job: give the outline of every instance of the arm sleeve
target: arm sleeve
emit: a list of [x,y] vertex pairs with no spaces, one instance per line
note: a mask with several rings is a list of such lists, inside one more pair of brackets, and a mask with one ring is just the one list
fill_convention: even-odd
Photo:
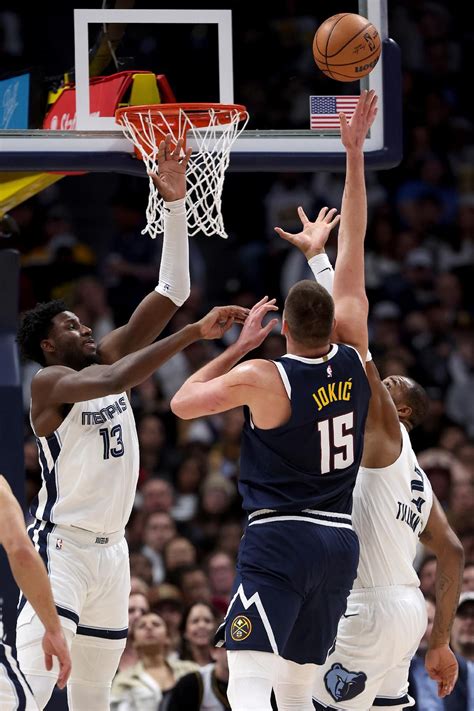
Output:
[[163,244],[158,285],[154,289],[180,307],[188,297],[190,293],[189,250],[185,203],[185,199],[164,203],[164,225]]
[[312,271],[317,282],[322,286],[332,295],[333,291],[334,271],[332,266],[326,253],[325,252],[314,256],[307,262]]

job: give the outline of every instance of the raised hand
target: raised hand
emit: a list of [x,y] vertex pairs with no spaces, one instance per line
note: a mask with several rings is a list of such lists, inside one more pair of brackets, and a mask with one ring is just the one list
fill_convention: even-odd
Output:
[[221,338],[225,332],[229,330],[234,323],[244,324],[249,314],[249,309],[238,306],[225,306],[223,307],[215,307],[204,317],[197,324],[200,330],[200,337],[207,340]]
[[377,104],[378,98],[374,90],[369,91],[364,90],[359,99],[355,110],[349,122],[345,114],[341,113],[340,116],[341,139],[346,151],[355,150],[362,150],[366,136],[375,119],[377,112]]
[[438,685],[438,697],[443,698],[451,693],[458,678],[458,663],[455,656],[450,648],[447,644],[427,650],[425,661],[425,667],[431,679],[437,681]]
[[167,202],[171,202],[184,198],[186,194],[186,168],[193,150],[188,148],[184,154],[183,150],[184,143],[183,139],[179,139],[175,147],[173,147],[171,134],[167,134],[164,140],[160,143],[157,157],[158,169],[158,173],[149,173],[150,177],[163,199]]
[[268,300],[268,296],[266,296],[253,306],[248,315],[243,327],[237,343],[246,354],[261,345],[261,344],[269,334],[278,322],[278,319],[272,319],[263,327],[262,322],[267,313],[279,310],[275,303],[276,299]]
[[316,255],[324,251],[324,247],[332,229],[338,224],[340,217],[335,208],[329,210],[329,207],[323,207],[320,211],[315,221],[311,222],[306,215],[302,207],[298,207],[298,212],[303,228],[301,232],[293,234],[287,232],[276,226],[275,230],[279,236],[298,248],[303,253],[307,260]]

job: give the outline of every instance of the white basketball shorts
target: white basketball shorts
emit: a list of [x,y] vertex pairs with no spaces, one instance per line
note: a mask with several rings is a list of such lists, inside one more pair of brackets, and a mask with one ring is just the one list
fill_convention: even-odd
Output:
[[353,590],[349,596],[346,611],[339,623],[336,643],[325,664],[318,667],[314,691],[315,706],[318,710],[335,709],[342,711],[367,711],[374,706],[378,709],[401,709],[413,705],[414,701],[408,694],[408,674],[410,662],[426,629],[427,621],[426,605],[422,594],[418,588],[411,586],[393,586],[370,589]]
[[[130,588],[129,560],[127,543],[122,532],[100,535],[80,529],[58,526],[38,521],[29,530],[29,534],[47,567],[56,606],[63,628],[71,630],[83,644],[94,646],[105,646],[110,649],[125,647],[128,624],[128,600]],[[17,652],[31,641],[28,636],[38,634],[37,625],[30,624],[35,615],[33,608],[25,599],[21,597],[17,625]]]
[[0,707],[1,711],[38,711],[38,707],[34,699],[30,688],[26,680],[10,647],[6,644],[0,641]]

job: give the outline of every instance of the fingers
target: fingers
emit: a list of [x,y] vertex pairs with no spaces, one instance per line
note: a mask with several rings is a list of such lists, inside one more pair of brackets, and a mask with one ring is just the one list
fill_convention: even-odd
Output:
[[171,133],[168,133],[159,145],[157,159],[158,164],[164,163],[165,161],[172,160],[181,163],[186,167],[192,154],[192,149],[188,148],[184,152],[185,138],[179,138],[176,143]]
[[65,687],[67,683],[68,678],[70,674],[71,668],[70,662],[65,662],[59,658],[60,670],[57,682],[57,686],[61,689]]
[[44,652],[44,656],[45,666],[46,670],[51,671],[53,664],[52,655],[46,652]]
[[290,233],[286,232],[279,227],[275,227],[274,229],[281,238],[291,243],[292,244],[296,244],[296,240],[294,235]]
[[308,223],[310,222],[303,208],[304,207],[299,206],[297,209],[298,214],[303,225],[303,226]]

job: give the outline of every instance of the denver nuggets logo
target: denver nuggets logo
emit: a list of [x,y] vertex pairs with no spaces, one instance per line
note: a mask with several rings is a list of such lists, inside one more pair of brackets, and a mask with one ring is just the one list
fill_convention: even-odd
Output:
[[232,639],[237,642],[243,641],[247,639],[250,635],[252,631],[252,625],[250,620],[245,616],[239,615],[232,621],[230,634]]

